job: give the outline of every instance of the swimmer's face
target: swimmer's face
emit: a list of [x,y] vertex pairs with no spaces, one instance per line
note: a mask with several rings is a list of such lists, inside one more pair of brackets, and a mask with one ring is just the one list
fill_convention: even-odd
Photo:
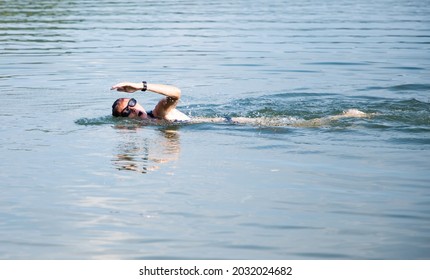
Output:
[[141,119],[147,118],[147,116],[146,112],[142,106],[133,98],[121,98],[117,100],[116,100],[112,107],[112,114],[115,116],[121,117],[136,118],[143,118]]

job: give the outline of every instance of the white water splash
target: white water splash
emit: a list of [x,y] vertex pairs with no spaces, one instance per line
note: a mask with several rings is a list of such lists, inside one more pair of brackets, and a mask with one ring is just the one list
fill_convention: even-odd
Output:
[[319,127],[323,126],[328,125],[332,122],[344,118],[368,118],[374,115],[373,113],[366,113],[361,111],[357,109],[348,109],[341,114],[332,116],[307,120],[293,117],[284,117],[280,118],[272,117],[260,117],[256,118],[242,117],[235,117],[227,119],[228,118],[218,117],[211,118],[203,117],[197,117],[192,119],[191,123],[231,123],[236,124],[247,125],[273,127],[287,126],[296,127]]

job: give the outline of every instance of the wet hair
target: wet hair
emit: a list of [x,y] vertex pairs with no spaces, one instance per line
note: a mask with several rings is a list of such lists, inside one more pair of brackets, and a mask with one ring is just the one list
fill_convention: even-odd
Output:
[[118,110],[118,106],[121,101],[125,99],[124,98],[120,98],[118,99],[113,103],[112,108],[112,115],[115,117],[119,117],[121,116],[121,112]]

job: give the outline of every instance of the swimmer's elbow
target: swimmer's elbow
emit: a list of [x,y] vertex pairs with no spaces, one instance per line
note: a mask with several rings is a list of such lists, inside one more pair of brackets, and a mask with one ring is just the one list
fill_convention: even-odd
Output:
[[173,95],[174,95],[173,97],[178,100],[180,99],[181,95],[181,91],[180,89],[175,87],[173,91]]

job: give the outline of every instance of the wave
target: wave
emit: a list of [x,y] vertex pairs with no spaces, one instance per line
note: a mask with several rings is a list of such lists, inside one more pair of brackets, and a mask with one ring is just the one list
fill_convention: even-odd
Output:
[[[113,124],[117,122],[112,116],[102,116],[104,117],[88,118],[81,118],[75,121],[76,124],[86,126],[95,126],[100,125]],[[125,118],[124,121],[126,121]]]
[[402,84],[398,85],[383,87],[367,87],[363,89],[360,90],[362,91],[375,90],[381,90],[400,91],[430,91],[430,84]]
[[[383,128],[412,129],[418,131],[427,131],[430,127],[430,103],[412,99],[404,100],[373,96],[357,96],[347,97],[333,93],[276,93],[276,94],[257,96],[232,100],[223,104],[199,104],[178,108],[193,119],[186,124],[200,124],[205,123],[250,125],[264,127],[323,127],[350,127],[359,124],[368,128]],[[76,125],[92,126],[109,124],[114,126],[133,127],[148,125],[164,126],[173,124],[169,122],[135,120],[104,116],[93,118],[82,118],[75,121]],[[185,125],[177,123],[172,125]]]
[[[190,122],[178,123],[178,125],[197,124],[207,123],[228,124],[249,125],[256,126],[277,127],[282,126],[305,127],[313,127],[327,125],[331,122],[344,118],[368,118],[374,116],[374,113],[366,113],[356,109],[348,109],[341,114],[327,117],[317,118],[306,120],[301,118],[293,117],[244,117],[193,117]],[[161,126],[172,125],[172,122],[158,121],[157,122],[151,121],[145,121],[133,119],[121,118],[121,119],[108,116],[96,118],[82,118],[75,121],[76,125],[93,126],[112,124],[119,126],[119,127],[130,126],[152,125]]]

